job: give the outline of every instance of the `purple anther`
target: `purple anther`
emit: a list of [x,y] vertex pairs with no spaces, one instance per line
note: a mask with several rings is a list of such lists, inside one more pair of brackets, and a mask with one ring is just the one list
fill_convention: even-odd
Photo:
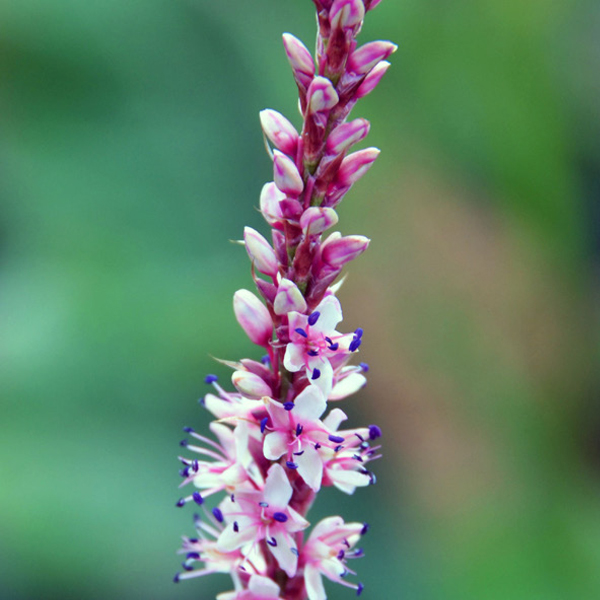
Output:
[[354,454],[353,456],[353,460],[354,459],[362,463],[363,461],[362,457],[356,454]]
[[360,533],[361,536],[365,535],[369,530],[370,526],[368,523],[364,523]]
[[270,357],[267,355],[263,355],[260,360],[262,364],[266,365],[270,363]]
[[184,427],[183,430],[184,432],[189,433],[193,433],[193,428],[189,427]]
[[343,549],[341,549],[338,554],[337,557],[337,559],[341,560],[345,557],[345,553]]
[[268,421],[268,417],[265,417],[261,420],[260,425],[260,429],[261,433],[264,433]]
[[359,558],[364,556],[364,552],[362,548],[358,548],[353,551],[353,557],[355,558]]
[[296,436],[300,436],[303,430],[303,426],[302,425],[298,423],[296,427]]
[[349,346],[349,351],[351,352],[355,352],[360,346],[362,342],[361,338],[355,337],[354,337],[351,342]]
[[270,505],[267,502],[263,501],[262,501],[258,503],[258,505],[264,508],[266,508]]
[[375,485],[377,481],[376,475],[374,473],[370,472],[369,473],[370,481],[370,485]]
[[193,544],[198,543],[199,539],[197,538],[189,538],[189,542]]
[[357,338],[361,338],[363,334],[363,329],[361,328],[357,328],[354,333],[354,334]]
[[215,518],[218,522],[222,523],[224,519],[222,512],[217,506],[212,509],[212,513]]
[[369,428],[369,439],[374,440],[382,436],[382,432],[380,428],[376,425],[370,425]]
[[359,597],[364,589],[364,585],[360,582],[359,581],[356,595]]
[[277,542],[275,538],[273,537],[270,538],[272,539],[267,540],[267,544],[268,544],[273,547],[275,547],[277,546]]
[[326,341],[329,345],[333,343],[330,337],[326,336],[325,339]]
[[293,547],[290,548],[290,549],[293,555],[294,554],[295,556],[299,556],[299,552],[297,548]]
[[239,532],[239,526],[237,521],[234,521],[233,525],[233,529],[235,533]]
[[205,381],[206,384],[211,384],[219,380],[217,376],[213,374],[210,374],[206,376],[204,381]]
[[328,437],[328,439],[332,442],[339,444],[344,442],[345,440],[345,438],[331,434]]
[[230,499],[232,503],[235,502],[235,495],[233,493],[230,495]]
[[176,504],[177,507],[182,507],[184,506],[186,502],[184,498],[182,498],[178,500]]
[[337,351],[339,347],[339,343],[335,342],[336,343],[330,343],[328,346],[329,350],[333,351]]
[[308,338],[307,332],[302,328],[296,328],[295,331],[297,333],[303,337],[306,338]]
[[361,362],[359,365],[363,372],[368,372],[370,367],[369,366],[367,363]]
[[295,463],[291,461],[286,461],[286,466],[290,469],[294,470],[298,468],[298,465]]
[[198,460],[194,460],[192,464],[192,471],[194,472],[198,472],[199,468],[199,464]]
[[192,495],[194,501],[197,505],[201,505],[204,503],[204,499],[199,492],[195,491]]
[[194,568],[192,565],[189,565],[184,562],[182,564],[182,568],[187,571],[191,571],[195,569]]
[[364,438],[358,433],[355,433],[355,436],[360,440],[362,441],[360,442],[364,442]]
[[315,450],[317,450],[322,447],[321,446],[318,442],[314,444],[314,446]]
[[310,349],[312,350],[307,351],[307,354],[310,356],[315,357],[319,355],[319,352],[316,350]]
[[184,440],[181,440],[179,445],[183,447],[187,447],[188,443],[188,440],[186,439],[182,439]]
[[315,324],[318,320],[320,316],[320,312],[316,311],[315,310],[308,318],[308,324],[311,326],[315,325]]
[[311,378],[311,380],[315,380],[319,378],[321,376],[321,372],[319,369],[315,368],[313,371]]
[[302,450],[298,452],[294,452],[293,455],[298,456],[299,456],[303,455],[305,451],[303,450]]
[[174,584],[175,583],[178,583],[180,580],[180,574],[178,573],[176,573],[173,579]]
[[294,403],[290,401],[289,402],[285,402],[283,405],[286,411],[291,411],[294,407]]
[[187,478],[189,473],[189,472],[188,468],[184,468],[186,469],[182,469],[179,471],[179,475],[183,478]]
[[283,523],[284,523],[288,520],[288,516],[284,513],[282,512],[275,512],[273,515],[273,519],[278,522]]
[[335,452],[339,452],[342,448],[343,450],[343,445],[339,444],[340,445],[337,445],[334,449]]
[[188,554],[187,552],[186,558],[189,560],[199,560],[200,558],[200,554],[197,552],[189,552]]
[[202,405],[203,406],[205,406],[206,402],[205,397],[202,397],[198,399],[198,403]]

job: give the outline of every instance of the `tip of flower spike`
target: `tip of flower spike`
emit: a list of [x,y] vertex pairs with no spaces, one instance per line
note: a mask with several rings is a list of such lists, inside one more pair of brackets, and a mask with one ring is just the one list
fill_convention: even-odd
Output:
[[205,378],[204,380],[206,384],[211,384],[217,381],[218,381],[218,377],[216,375],[212,374],[208,374]]
[[369,428],[369,439],[374,440],[382,436],[382,433],[381,428],[376,425],[370,425]]

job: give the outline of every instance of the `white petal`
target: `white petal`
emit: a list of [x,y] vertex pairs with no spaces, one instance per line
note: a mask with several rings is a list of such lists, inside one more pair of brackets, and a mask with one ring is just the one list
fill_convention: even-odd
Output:
[[279,431],[273,432],[266,435],[264,440],[263,451],[265,457],[269,460],[278,460],[288,450],[287,435]]
[[263,596],[267,598],[278,598],[280,590],[278,585],[269,578],[258,575],[252,575],[249,583],[248,588],[254,595]]
[[367,382],[366,377],[359,373],[354,372],[346,376],[335,384],[329,396],[328,400],[341,400],[359,391]]
[[209,424],[209,428],[218,439],[225,452],[228,457],[233,458],[236,456],[235,451],[235,441],[232,429],[220,423],[213,422]]
[[311,533],[310,538],[312,540],[317,538],[322,537],[334,531],[345,524],[341,516],[331,516],[326,518],[325,518],[315,525]]
[[323,464],[318,452],[313,446],[306,446],[302,455],[293,457],[298,467],[298,472],[308,486],[315,492],[319,491],[322,482],[323,470]]
[[279,528],[275,529],[268,528],[267,535],[268,538],[273,537],[278,545],[274,546],[268,545],[271,552],[276,559],[281,569],[283,569],[289,577],[293,577],[297,571],[298,556],[291,550],[296,547],[291,538],[284,530]]
[[342,422],[348,419],[347,415],[342,410],[338,408],[334,408],[323,420],[323,424],[332,431],[337,431],[337,430]]
[[230,552],[241,547],[247,543],[254,540],[257,536],[258,532],[258,528],[250,524],[244,525],[239,525],[239,531],[235,532],[233,528],[234,526],[232,522],[223,530],[218,539],[216,544],[218,549],[225,552]]
[[290,426],[290,419],[289,412],[284,407],[281,402],[271,399],[269,399],[267,403],[267,409],[271,418],[272,424],[275,429],[289,430]]
[[[310,357],[307,369],[307,377],[313,385],[315,385],[321,389],[325,398],[327,398],[331,392],[333,384],[333,370],[330,363],[327,359],[320,357]],[[321,375],[316,379],[311,379],[315,368],[319,369]]]
[[289,518],[286,524],[286,530],[291,533],[294,533],[306,529],[310,524],[307,520],[290,506],[287,510]]
[[326,400],[320,388],[315,385],[309,385],[298,395],[294,401],[295,406],[293,412],[295,420],[317,421],[326,409]]
[[328,475],[335,487],[348,494],[353,494],[356,487],[363,487],[369,485],[371,480],[368,475],[354,471],[348,471],[340,469],[338,470],[334,470],[328,471]]
[[315,566],[308,564],[305,568],[304,574],[305,578],[305,586],[308,597],[309,600],[326,600],[327,598],[323,584],[321,575],[319,571]]
[[269,470],[263,494],[265,501],[274,508],[285,509],[288,504],[292,494],[292,488],[282,466],[278,464],[273,464]]
[[305,364],[304,361],[305,355],[303,345],[292,343],[288,343],[286,349],[283,362],[286,369],[291,372],[296,372],[303,368]]
[[316,331],[328,335],[335,330],[336,326],[342,319],[341,305],[335,296],[332,295],[326,296],[316,308],[315,311],[319,311],[320,315],[316,323],[311,327],[311,331]]

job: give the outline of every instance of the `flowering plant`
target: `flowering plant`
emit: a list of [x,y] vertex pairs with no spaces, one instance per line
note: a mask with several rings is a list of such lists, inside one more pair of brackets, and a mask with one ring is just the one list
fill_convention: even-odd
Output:
[[[252,263],[252,275],[261,298],[243,288],[233,295],[235,317],[252,342],[267,351],[262,360],[222,361],[234,370],[231,380],[236,392],[223,390],[213,374],[205,379],[216,390],[202,398],[202,404],[217,419],[209,426],[215,440],[186,428],[191,439],[180,442],[195,458],[181,457],[183,486],[190,484],[196,489],[176,502],[179,507],[191,502],[202,507],[204,517],[196,516],[197,538],[183,537],[183,571],[175,576],[175,582],[216,572],[231,573],[235,590],[218,595],[218,600],[325,600],[322,576],[362,593],[363,584],[346,580],[348,574],[355,575],[346,562],[363,554],[356,545],[369,526],[362,523],[346,523],[337,515],[318,522],[305,540],[306,515],[322,486],[333,486],[349,494],[376,481],[366,464],[379,457],[376,441],[382,434],[378,426],[339,429],[348,416],[338,407],[328,410],[328,402],[338,402],[365,386],[367,364],[350,365],[362,342],[363,330],[340,334],[336,328],[343,318],[335,281],[346,264],[364,252],[370,241],[361,235],[322,234],[338,222],[336,208],[348,190],[370,168],[380,151],[373,147],[349,153],[351,147],[365,138],[370,124],[364,119],[346,120],[356,101],[371,92],[390,66],[386,59],[397,47],[389,41],[374,41],[357,48],[356,39],[366,14],[381,0],[315,0],[318,22],[316,60],[299,40],[287,32],[282,39],[298,89],[302,127],[300,134],[286,117],[271,109],[261,111],[260,118],[269,154],[273,162],[273,181],[264,185],[260,198],[260,211],[272,229],[272,244],[256,230],[246,226],[243,243]],[[220,503],[208,511],[204,499],[215,494],[225,494]]]

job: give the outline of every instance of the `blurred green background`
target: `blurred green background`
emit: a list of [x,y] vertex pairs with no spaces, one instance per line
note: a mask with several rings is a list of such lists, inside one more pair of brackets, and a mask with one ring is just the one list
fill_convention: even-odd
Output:
[[[363,543],[368,556],[356,565],[371,600],[591,600],[600,597],[600,416],[598,374],[598,269],[600,254],[600,5],[595,1],[497,0],[388,0],[369,15],[360,40],[391,39],[400,45],[383,84],[354,110],[373,122],[368,144],[382,148],[381,158],[340,207],[340,231],[370,236],[371,250],[352,266],[344,289],[345,329],[366,328],[361,359],[372,364],[369,387],[345,404],[355,425],[376,422],[383,425],[385,458],[374,467],[380,482],[349,497],[328,489],[314,510],[315,518],[340,511],[348,520],[370,520],[373,529]],[[2,389],[0,451],[0,599],[208,599],[231,586],[228,576],[218,576],[172,585],[180,534],[192,534],[192,509],[178,510],[178,443],[183,425],[205,428],[208,415],[196,404],[207,372],[229,375],[209,357],[259,356],[234,321],[230,300],[236,288],[252,286],[245,252],[227,240],[240,238],[244,224],[267,231],[256,209],[261,185],[272,177],[261,139],[257,111],[271,106],[298,122],[294,84],[279,39],[288,30],[313,45],[313,6],[309,0],[208,2],[200,0],[6,0],[0,4],[0,373]],[[330,585],[331,600],[353,597],[353,591]]]

